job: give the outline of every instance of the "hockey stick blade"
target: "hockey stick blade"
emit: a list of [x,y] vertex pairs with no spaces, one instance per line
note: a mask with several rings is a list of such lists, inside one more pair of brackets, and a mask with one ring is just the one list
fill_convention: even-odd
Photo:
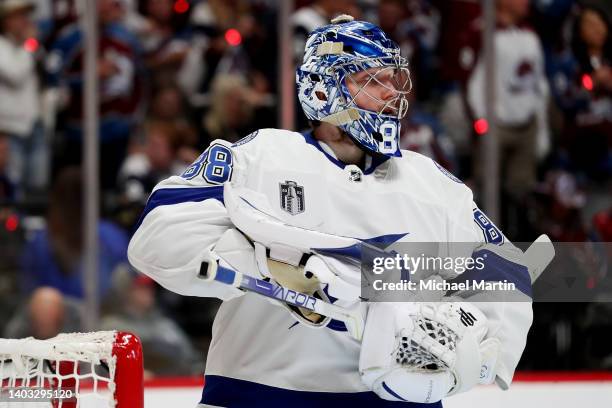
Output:
[[555,256],[555,249],[550,239],[547,235],[543,234],[536,239],[524,253],[526,264],[528,268],[532,283],[536,281]]

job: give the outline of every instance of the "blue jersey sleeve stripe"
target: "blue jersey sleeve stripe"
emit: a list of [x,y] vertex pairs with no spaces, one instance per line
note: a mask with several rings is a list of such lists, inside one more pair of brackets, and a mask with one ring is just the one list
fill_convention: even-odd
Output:
[[248,381],[215,375],[205,375],[205,385],[200,403],[216,406],[243,408],[279,408],[344,407],[351,406],[355,407],[386,408],[398,407],[407,408],[442,408],[442,402],[426,404],[407,402],[386,401],[377,396],[374,392],[359,392],[351,393],[298,391],[274,387]]
[[346,332],[348,331],[346,326],[344,322],[335,319],[331,319],[327,325],[326,328],[336,331],[341,332]]
[[383,235],[375,237],[369,238],[362,240],[367,243],[372,245],[381,246],[387,247],[401,239],[409,234],[407,231],[406,233],[392,234]]
[[144,219],[151,211],[160,206],[177,204],[185,202],[200,202],[209,199],[216,199],[223,203],[223,186],[215,186],[211,187],[176,188],[161,189],[157,190],[150,196],[146,206],[141,215],[136,225],[136,229],[141,225]]
[[471,269],[466,271],[457,277],[449,281],[453,283],[461,283],[466,281],[481,280],[492,282],[504,282],[505,279],[508,283],[514,283],[516,288],[526,295],[532,298],[532,290],[531,279],[527,267],[510,261],[500,256],[489,250],[484,249],[476,252],[472,255],[474,259],[478,257],[483,259],[484,266],[481,270]]

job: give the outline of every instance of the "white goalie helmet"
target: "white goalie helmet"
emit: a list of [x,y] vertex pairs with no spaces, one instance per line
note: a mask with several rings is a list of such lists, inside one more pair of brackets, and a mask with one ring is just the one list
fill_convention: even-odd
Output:
[[307,41],[302,65],[297,69],[296,78],[300,103],[308,119],[337,125],[349,135],[355,143],[368,151],[388,156],[401,156],[399,145],[400,121],[408,111],[408,95],[412,85],[406,59],[400,56],[400,48],[378,26],[364,21],[355,21],[349,16],[339,16],[329,25],[317,29],[310,33]]

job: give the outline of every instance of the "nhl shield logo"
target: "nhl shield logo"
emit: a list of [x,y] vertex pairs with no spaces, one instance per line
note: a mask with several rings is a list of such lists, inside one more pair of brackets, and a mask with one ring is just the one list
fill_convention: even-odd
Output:
[[304,212],[305,208],[304,193],[304,188],[293,181],[287,181],[284,183],[279,183],[280,187],[280,205],[282,209],[292,215],[295,215]]

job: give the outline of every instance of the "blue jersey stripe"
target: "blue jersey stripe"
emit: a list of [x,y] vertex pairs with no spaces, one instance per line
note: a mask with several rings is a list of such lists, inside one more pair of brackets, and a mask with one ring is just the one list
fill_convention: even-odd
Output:
[[343,393],[299,391],[284,389],[226,377],[213,375],[206,375],[205,380],[205,385],[200,403],[226,407],[245,408],[278,408],[347,407],[385,408],[389,407],[418,408],[442,408],[442,403],[425,404],[387,401],[382,399],[372,392]]
[[482,258],[484,266],[483,270],[471,269],[466,271],[457,277],[448,282],[458,283],[475,280],[482,280],[490,282],[502,282],[506,280],[510,283],[514,283],[517,289],[532,299],[532,290],[531,279],[527,267],[510,261],[500,256],[489,250],[483,249],[473,253],[472,258]]
[[387,247],[407,235],[409,233],[403,233],[399,234],[392,234],[363,239],[355,238],[360,240],[367,245],[357,244],[340,248],[314,248],[312,249],[323,255],[338,256],[344,256],[363,261],[372,259],[376,256],[395,256],[396,252],[395,251],[385,252],[383,248]]
[[380,247],[386,247],[398,241],[409,234],[407,231],[406,233],[392,234],[383,235],[375,237],[363,239],[363,241],[369,244],[374,245]]
[[149,198],[147,204],[136,225],[136,229],[138,229],[147,215],[154,209],[160,206],[176,204],[186,202],[200,202],[209,199],[217,199],[223,203],[223,186],[176,188],[158,189]]

